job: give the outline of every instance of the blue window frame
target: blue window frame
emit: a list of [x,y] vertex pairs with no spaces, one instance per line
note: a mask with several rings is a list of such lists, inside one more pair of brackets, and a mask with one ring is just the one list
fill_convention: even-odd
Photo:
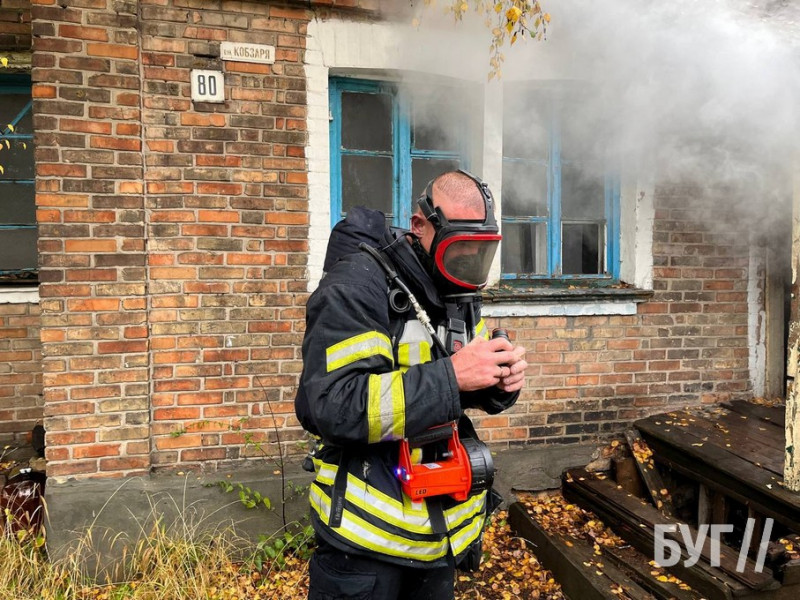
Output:
[[0,76],[0,168],[0,241],[0,283],[36,280],[38,271],[37,234],[34,183],[34,168],[31,81],[29,76],[21,75]]
[[417,93],[411,87],[385,82],[336,77],[330,79],[331,227],[340,220],[351,207],[361,205],[381,210],[387,215],[387,221],[397,226],[408,226],[413,207],[411,202],[437,174],[455,168],[468,168],[466,157],[467,122],[466,117],[467,104],[462,88],[451,86],[420,86]]
[[530,282],[593,281],[597,284],[611,283],[619,281],[620,189],[618,174],[608,171],[604,160],[602,124],[581,112],[580,98],[570,93],[509,86],[504,90],[504,109],[502,219],[503,246],[502,255],[502,279]]

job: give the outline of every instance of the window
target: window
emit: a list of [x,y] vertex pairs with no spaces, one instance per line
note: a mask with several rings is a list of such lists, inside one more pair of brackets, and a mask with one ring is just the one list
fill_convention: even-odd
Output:
[[344,78],[332,78],[330,82],[331,136],[331,226],[342,218],[351,207],[361,205],[380,210],[386,214],[388,223],[407,227],[414,207],[411,201],[423,192],[428,182],[443,171],[468,167],[466,156],[467,147],[469,95],[464,87],[443,85],[408,85]]
[[502,220],[502,279],[509,280],[571,281],[589,279],[612,282],[619,280],[619,177],[607,173],[602,148],[603,140],[602,119],[581,110],[581,97],[577,94],[510,85],[504,89]]
[[36,281],[37,275],[37,235],[34,190],[34,171],[31,82],[29,77],[13,75],[0,77],[0,282]]

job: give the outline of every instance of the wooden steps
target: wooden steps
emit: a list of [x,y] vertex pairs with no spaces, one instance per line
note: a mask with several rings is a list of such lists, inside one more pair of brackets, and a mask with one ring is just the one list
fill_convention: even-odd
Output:
[[[562,490],[565,498],[591,511],[625,540],[648,557],[654,557],[655,535],[655,524],[679,524],[676,519],[664,515],[647,502],[629,495],[607,479],[602,480],[580,468],[565,473]],[[738,551],[722,546],[720,567],[711,567],[710,541],[707,539],[702,551],[703,557],[692,567],[686,567],[683,563],[691,557],[684,547],[681,562],[668,570],[710,600],[718,600],[747,596],[754,591],[779,588],[779,583],[774,578],[770,569],[766,568],[760,574],[754,570],[755,563],[748,559],[743,573],[737,572]],[[683,547],[682,539],[679,533],[667,535],[669,540],[675,540]],[[697,531],[692,531],[692,538],[697,540]]]
[[[759,424],[732,427],[737,418],[729,414],[716,421],[693,416],[694,421],[685,425],[671,415],[659,415],[638,421],[634,424],[652,450],[656,462],[725,495],[786,526],[792,531],[800,532],[800,496],[781,487],[782,474],[775,473],[782,468],[782,451],[774,441],[782,432],[778,426],[756,419]],[[729,433],[715,426],[715,422]],[[773,442],[766,442],[771,435]]]
[[523,504],[516,502],[509,509],[509,524],[516,533],[533,544],[537,558],[554,576],[560,584],[565,595],[572,600],[619,600],[626,597],[637,600],[698,600],[703,597],[700,593],[690,590],[683,590],[673,583],[660,581],[651,575],[652,568],[643,556],[631,548],[619,549],[604,549],[599,557],[590,542],[575,537],[567,538],[547,531],[529,514]]
[[[512,528],[536,545],[536,555],[552,571],[571,600],[622,598],[634,599],[719,600],[798,600],[800,589],[800,495],[782,488],[785,416],[783,407],[736,401],[713,407],[695,407],[642,419],[626,435],[628,446],[614,442],[609,448],[616,464],[629,463],[633,454],[640,474],[630,469],[615,471],[626,488],[646,497],[637,498],[607,476],[574,468],[563,475],[562,492],[575,521],[593,525],[575,505],[593,514],[620,537],[610,544],[591,544],[597,533],[563,526],[562,521],[541,515],[542,503],[535,506],[535,515],[519,503],[508,511]],[[671,558],[671,548],[680,549],[681,559],[667,570],[691,588],[678,588],[671,577],[652,577],[657,544],[666,539],[670,549],[660,555]],[[706,528],[711,524],[730,525],[734,531],[714,546]],[[675,525],[677,532],[665,532],[659,525]],[[765,554],[759,546],[769,541]]]

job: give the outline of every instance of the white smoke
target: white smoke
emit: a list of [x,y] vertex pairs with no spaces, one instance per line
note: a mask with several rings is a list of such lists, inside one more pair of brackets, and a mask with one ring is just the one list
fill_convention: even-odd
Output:
[[608,0],[603,2],[561,0],[544,4],[553,17],[545,43],[530,42],[507,51],[504,81],[528,80],[546,76],[581,83],[593,92],[580,108],[596,120],[612,124],[613,132],[600,142],[627,158],[655,151],[664,176],[739,183],[768,180],[779,172],[783,178],[797,157],[799,128],[797,109],[800,98],[800,36],[795,15],[799,12],[791,3],[774,1],[752,4],[722,0]]

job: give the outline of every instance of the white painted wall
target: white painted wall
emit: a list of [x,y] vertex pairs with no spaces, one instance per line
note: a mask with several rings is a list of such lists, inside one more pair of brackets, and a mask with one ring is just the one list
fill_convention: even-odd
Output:
[[30,287],[26,288],[0,289],[0,304],[21,304],[28,303],[37,304],[39,301],[38,287]]

